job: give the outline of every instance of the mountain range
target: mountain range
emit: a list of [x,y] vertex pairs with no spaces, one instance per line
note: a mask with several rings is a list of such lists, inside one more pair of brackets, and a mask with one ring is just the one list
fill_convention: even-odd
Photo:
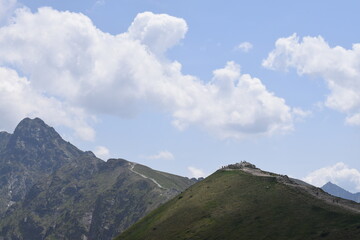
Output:
[[97,158],[91,151],[84,152],[65,140],[51,127],[38,118],[32,119],[26,118],[20,122],[12,134],[5,132],[0,132],[0,239],[7,240],[72,239],[99,239],[104,240],[111,239],[123,231],[151,211],[183,191],[195,182],[194,180],[154,170],[145,166],[121,159],[110,159],[106,162]]
[[[146,166],[122,159],[110,159],[105,162],[89,151],[83,151],[63,139],[54,129],[38,118],[33,119],[27,118],[19,123],[12,134],[0,131],[0,240],[37,240],[41,239],[94,240],[107,240],[115,238],[119,240],[164,240],[191,239],[196,240],[235,239],[274,239],[278,240],[305,239],[360,239],[360,204],[344,199],[347,195],[333,184],[324,185],[323,190],[296,179],[274,173],[264,171],[247,162],[232,164],[222,168],[201,181],[154,170]],[[331,196],[325,190],[341,197]]]
[[335,196],[346,199],[354,201],[360,203],[360,193],[352,193],[342,188],[337,185],[330,182],[329,182],[322,186],[321,188],[328,193]]

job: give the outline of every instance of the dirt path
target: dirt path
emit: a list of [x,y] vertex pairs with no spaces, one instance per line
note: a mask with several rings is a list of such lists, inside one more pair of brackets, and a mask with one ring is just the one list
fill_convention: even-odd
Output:
[[148,177],[140,173],[135,171],[134,168],[136,164],[137,163],[129,163],[130,165],[130,169],[129,167],[130,171],[131,171],[136,174],[142,177],[150,180],[156,184],[159,188],[165,189],[167,188],[165,188],[158,183],[155,179]]

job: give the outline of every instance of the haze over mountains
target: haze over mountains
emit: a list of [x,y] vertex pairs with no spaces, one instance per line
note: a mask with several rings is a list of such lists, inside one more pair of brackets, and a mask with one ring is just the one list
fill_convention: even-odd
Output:
[[32,119],[26,118],[19,123],[13,134],[0,132],[0,237],[11,240],[20,239],[32,240],[45,239],[111,239],[161,204],[167,201],[191,185],[195,181],[186,178],[153,170],[144,166],[121,159],[111,159],[105,162],[96,157],[92,152],[83,152],[68,142],[64,141],[56,131],[47,125],[40,118]]

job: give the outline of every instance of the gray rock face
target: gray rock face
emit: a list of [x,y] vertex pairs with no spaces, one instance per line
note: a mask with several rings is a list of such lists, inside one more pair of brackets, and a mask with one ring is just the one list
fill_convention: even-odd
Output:
[[0,132],[0,152],[3,151],[3,150],[6,146],[11,136],[12,135],[6,132]]
[[[141,174],[132,171],[134,164],[122,159],[112,159],[105,162],[99,159],[92,152],[83,152],[68,142],[64,141],[55,130],[47,125],[40,119],[30,119],[26,118],[18,124],[13,134],[0,132],[0,239],[9,240],[17,239],[21,240],[44,239],[111,239],[134,223],[150,211],[168,200],[193,183],[191,180],[177,176],[166,179],[171,186],[180,186],[169,189],[157,186],[152,178],[164,179],[164,174],[148,168]],[[178,180],[182,184],[175,184]],[[141,177],[147,175],[152,177]]]
[[5,159],[18,162],[29,168],[42,172],[51,173],[64,164],[71,162],[71,160],[78,157],[84,153],[71,144],[63,140],[59,134],[51,127],[47,125],[39,118],[32,119],[26,118],[20,122],[11,136],[8,142],[2,159]]
[[47,125],[40,119],[33,119],[26,118],[19,123],[13,134],[3,133],[0,136],[0,216],[6,211],[9,206],[24,199],[25,195],[33,185],[37,181],[47,176],[55,171],[61,166],[71,161],[71,159],[78,157],[84,153],[69,143],[64,141],[56,131]]

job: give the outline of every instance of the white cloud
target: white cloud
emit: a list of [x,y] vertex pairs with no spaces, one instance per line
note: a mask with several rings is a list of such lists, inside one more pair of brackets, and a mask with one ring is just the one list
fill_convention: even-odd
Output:
[[101,159],[105,160],[109,158],[110,154],[110,153],[109,149],[103,146],[97,146],[94,151],[94,154]]
[[154,155],[146,156],[147,159],[154,159],[169,160],[173,160],[174,158],[174,156],[171,152],[167,151],[159,151],[158,153]]
[[347,124],[356,126],[360,126],[360,113],[358,113],[347,117],[345,121]]
[[154,14],[150,12],[143,12],[145,13],[138,14],[129,28],[128,31],[130,38],[137,40],[144,44],[154,53],[158,54],[162,54],[168,49],[175,45],[184,37],[186,32],[188,28],[186,23],[183,19],[170,16],[166,14]]
[[82,109],[70,106],[65,103],[59,101],[55,98],[47,96],[33,89],[30,81],[24,77],[20,77],[14,70],[2,67],[0,67],[0,106],[1,126],[2,130],[13,129],[18,122],[25,116],[34,117],[40,117],[50,124],[55,126],[62,125],[72,128],[79,137],[88,140],[93,140],[95,136],[94,130],[86,123],[85,119],[89,119],[92,117],[82,112]]
[[189,176],[196,178],[203,177],[207,176],[206,175],[203,170],[190,166],[188,167],[188,171],[189,171],[191,175]]
[[97,5],[104,5],[105,4],[105,0],[98,0],[94,3]]
[[293,108],[292,111],[293,115],[295,116],[297,120],[301,120],[305,118],[310,116],[313,113],[310,111],[305,111],[300,108]]
[[340,46],[332,47],[320,36],[316,37],[304,37],[301,41],[296,34],[286,38],[281,38],[276,41],[275,48],[263,62],[263,66],[275,70],[286,70],[290,68],[295,68],[300,76],[304,74],[320,77],[324,79],[330,91],[325,103],[325,106],[347,114],[346,123],[354,125],[360,125],[360,117],[357,116],[360,114],[360,43],[354,44],[352,49],[346,49]]
[[292,122],[293,118],[291,113],[291,109],[285,104],[285,100],[276,96],[267,90],[260,80],[247,74],[241,74],[239,65],[233,62],[228,62],[225,67],[214,71],[214,76],[211,82],[207,84],[202,84],[194,81],[192,92],[193,102],[183,107],[178,108],[174,113],[175,120],[174,122],[177,126],[182,127],[193,124],[215,133],[218,136],[222,138],[235,138],[240,139],[246,137],[257,135],[269,135],[276,133],[288,132],[293,129]]
[[360,173],[357,169],[351,168],[342,162],[339,162],[332,166],[325,167],[312,172],[307,176],[303,180],[311,184],[316,186],[321,187],[329,181],[333,183],[344,187],[350,190],[354,191],[360,191]]
[[12,13],[16,6],[17,2],[16,0],[0,0],[0,26]]
[[[193,124],[222,138],[240,138],[286,132],[293,128],[293,114],[290,107],[286,105],[285,101],[267,90],[260,80],[240,72],[240,68],[235,62],[228,62],[225,67],[214,71],[212,81],[204,82],[193,76],[181,74],[181,63],[166,59],[165,54],[166,50],[177,44],[184,36],[187,30],[186,21],[164,14],[155,14],[148,12],[138,14],[126,33],[115,35],[105,33],[95,27],[88,17],[80,13],[62,12],[49,8],[40,8],[35,14],[24,8],[17,10],[12,24],[0,28],[0,65],[11,67],[18,70],[25,76],[32,91],[41,96],[43,101],[56,102],[63,110],[59,112],[54,110],[51,114],[44,108],[38,108],[36,114],[47,119],[60,119],[86,138],[93,138],[94,132],[86,118],[100,114],[116,115],[122,117],[131,117],[137,114],[145,104],[151,104],[160,110],[169,112],[174,117],[174,125],[181,129]],[[5,100],[2,106],[2,111],[8,111],[9,100]],[[29,115],[30,111],[20,111],[22,116]],[[13,123],[19,119],[12,118]]]
[[235,50],[239,50],[244,52],[248,52],[253,48],[253,44],[252,44],[249,42],[243,42],[241,43],[235,47]]

